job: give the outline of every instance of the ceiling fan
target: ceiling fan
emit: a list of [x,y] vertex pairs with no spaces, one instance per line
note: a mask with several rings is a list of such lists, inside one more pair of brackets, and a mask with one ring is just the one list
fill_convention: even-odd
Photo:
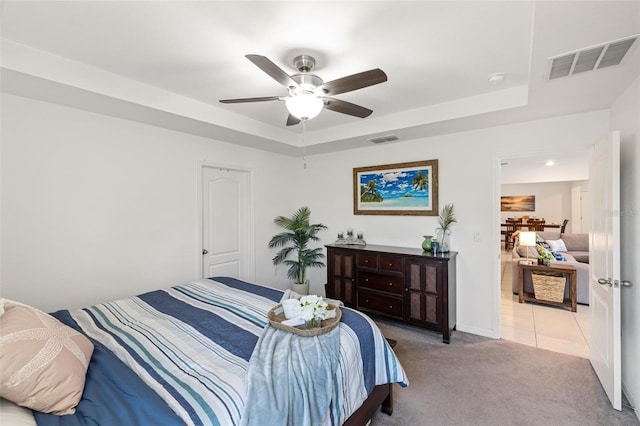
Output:
[[277,96],[231,99],[220,100],[221,103],[239,103],[273,101],[285,101],[289,114],[286,124],[288,126],[297,124],[304,120],[309,120],[318,115],[323,108],[337,112],[362,118],[369,116],[373,111],[367,108],[345,101],[334,98],[331,96],[360,89],[387,81],[387,75],[380,69],[374,69],[336,79],[326,83],[318,76],[310,72],[315,65],[315,60],[312,56],[306,55],[297,56],[292,63],[300,73],[289,75],[265,56],[250,54],[245,56],[263,71],[279,83],[288,89],[288,96]]

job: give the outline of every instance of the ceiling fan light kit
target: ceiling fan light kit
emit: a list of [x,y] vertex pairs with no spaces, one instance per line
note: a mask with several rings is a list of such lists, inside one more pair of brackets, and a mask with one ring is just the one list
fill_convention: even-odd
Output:
[[293,60],[293,65],[300,72],[290,76],[265,56],[250,54],[245,56],[263,71],[279,83],[288,89],[288,96],[276,96],[219,100],[223,103],[239,103],[284,100],[289,114],[286,124],[288,126],[315,118],[324,108],[337,112],[362,118],[369,116],[373,111],[367,108],[331,97],[333,95],[349,92],[387,81],[387,75],[380,69],[374,69],[340,78],[326,83],[317,75],[310,73],[315,65],[315,59],[308,55],[299,55]]
[[321,111],[325,103],[317,96],[310,94],[300,94],[292,96],[286,98],[285,102],[287,109],[291,115],[301,120],[309,120],[315,118]]

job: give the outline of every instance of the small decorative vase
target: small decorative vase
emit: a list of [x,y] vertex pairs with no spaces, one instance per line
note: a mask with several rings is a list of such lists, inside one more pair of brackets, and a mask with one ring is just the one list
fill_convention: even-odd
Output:
[[312,318],[312,319],[305,322],[305,328],[308,329],[320,328],[320,323],[321,321],[315,318]]
[[424,240],[422,243],[422,247],[424,251],[431,251],[432,246],[431,245],[432,240],[433,236],[429,235],[424,235]]
[[449,229],[445,230],[441,228],[437,228],[436,233],[439,244],[439,251],[443,253],[447,253],[451,250],[449,248],[450,246],[450,236],[451,232]]

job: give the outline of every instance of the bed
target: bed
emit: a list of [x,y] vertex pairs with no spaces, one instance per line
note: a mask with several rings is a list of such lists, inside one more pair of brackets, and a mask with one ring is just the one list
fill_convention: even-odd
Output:
[[[70,414],[56,415],[32,411],[38,425],[131,424],[179,424],[244,425],[259,424],[258,419],[271,419],[270,424],[293,424],[362,425],[381,407],[389,415],[392,411],[392,384],[409,385],[404,370],[384,336],[368,316],[342,306],[342,320],[334,331],[318,337],[300,337],[269,326],[267,312],[287,295],[280,290],[227,277],[215,277],[192,282],[74,311],[62,310],[51,315],[92,342],[93,350],[88,356],[81,398]],[[335,357],[325,366],[325,349],[308,352],[302,360],[296,351],[299,344],[328,348],[336,344]],[[258,364],[258,359],[273,345],[278,356],[264,355],[271,364]],[[311,364],[315,366],[310,372],[298,373]],[[274,423],[274,416],[284,416]]]

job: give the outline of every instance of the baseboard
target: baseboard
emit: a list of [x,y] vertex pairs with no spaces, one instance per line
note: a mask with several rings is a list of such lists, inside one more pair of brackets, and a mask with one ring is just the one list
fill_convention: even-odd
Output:
[[465,325],[458,322],[456,325],[456,330],[485,337],[496,339],[498,339],[501,337],[497,331]]
[[636,408],[639,407],[634,399],[634,395],[630,394],[625,386],[624,382],[621,383],[622,392],[628,401],[635,414],[639,421],[640,419],[640,409]]

